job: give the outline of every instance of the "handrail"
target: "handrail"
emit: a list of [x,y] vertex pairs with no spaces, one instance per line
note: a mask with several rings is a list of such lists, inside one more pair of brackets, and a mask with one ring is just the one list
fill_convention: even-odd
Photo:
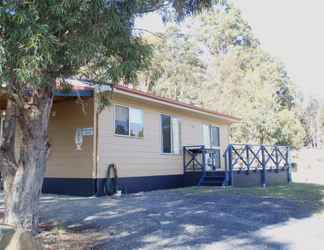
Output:
[[187,145],[182,147],[186,148],[200,148],[205,146],[203,145]]
[[269,147],[290,147],[287,145],[277,145],[261,144],[237,144],[233,143],[235,144],[229,144],[228,146],[232,145],[233,146],[247,146],[245,145],[254,146],[258,146],[258,147],[262,146]]
[[231,185],[233,181],[233,171],[238,171],[239,174],[243,169],[247,175],[251,171],[261,171],[261,175],[262,185],[265,186],[266,184],[266,171],[272,171],[273,169],[277,171],[282,170],[287,170],[288,183],[291,181],[290,165],[291,167],[290,152],[290,147],[286,145],[264,145],[242,144],[229,144],[226,148],[223,156],[225,159],[225,168],[226,184]]
[[[208,148],[204,145],[191,145],[189,146],[183,146],[183,166],[184,172],[193,171],[199,170],[203,172],[203,175],[207,170],[207,166],[211,164],[214,169],[220,166],[220,161],[221,155],[218,156],[220,157],[214,158],[217,153],[220,152],[219,149],[213,148]],[[208,161],[207,163],[207,156],[205,155],[209,155],[209,159],[213,159],[211,163]],[[219,159],[219,163],[216,163],[215,159]],[[187,162],[187,156],[191,157],[189,158]],[[195,167],[197,166],[198,168]]]

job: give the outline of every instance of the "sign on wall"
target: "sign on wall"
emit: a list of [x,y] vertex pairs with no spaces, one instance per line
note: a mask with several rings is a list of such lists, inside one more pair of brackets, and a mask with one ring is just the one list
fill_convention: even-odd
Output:
[[93,134],[93,128],[83,128],[81,129],[82,131],[82,135],[85,136],[92,136]]
[[83,138],[85,136],[93,136],[94,133],[93,128],[77,128],[75,132],[75,139],[76,149],[78,150],[82,150]]

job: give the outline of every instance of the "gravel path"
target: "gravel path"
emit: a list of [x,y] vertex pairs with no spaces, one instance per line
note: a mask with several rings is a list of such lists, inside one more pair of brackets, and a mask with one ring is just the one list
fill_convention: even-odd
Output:
[[[226,194],[219,189],[207,188],[188,188],[165,191],[157,191],[117,198],[104,197],[98,198],[87,198],[46,195],[42,197],[42,221],[46,230],[46,225],[57,225],[56,230],[62,236],[60,240],[61,245],[53,249],[64,249],[67,245],[69,249],[94,249],[98,250],[107,249],[111,250],[116,249],[187,249],[276,249],[323,249],[324,239],[324,214],[315,213],[315,209],[310,205],[287,200],[245,195]],[[68,245],[73,241],[78,241],[80,245]],[[62,237],[70,234],[74,234],[75,238]],[[48,234],[53,233],[53,228],[48,228]],[[44,232],[41,236],[45,238]]]

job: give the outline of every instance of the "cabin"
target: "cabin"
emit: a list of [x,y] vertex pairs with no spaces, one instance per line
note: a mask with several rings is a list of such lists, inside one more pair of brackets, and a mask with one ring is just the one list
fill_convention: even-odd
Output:
[[[73,89],[68,92],[56,90],[49,126],[49,139],[51,148],[42,192],[51,193],[89,196],[94,195],[104,195],[107,181],[108,167],[113,164],[117,171],[117,184],[119,189],[126,193],[183,187],[197,185],[210,185],[217,186],[236,185],[241,186],[279,184],[290,182],[289,161],[289,148],[285,146],[247,145],[238,145],[230,144],[230,125],[241,120],[228,115],[204,109],[123,86],[98,86],[86,81],[68,79]],[[98,94],[105,94],[110,96],[111,104],[101,109],[98,99]],[[0,101],[1,117],[1,134],[5,112],[5,101],[2,97]],[[19,131],[17,131],[17,152],[19,149]]]

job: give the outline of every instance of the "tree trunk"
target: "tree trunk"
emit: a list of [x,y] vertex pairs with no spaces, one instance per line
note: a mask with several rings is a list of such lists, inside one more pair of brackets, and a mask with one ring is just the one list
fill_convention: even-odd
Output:
[[[10,100],[8,100],[4,125],[3,130],[3,138],[2,143],[0,149],[0,159],[1,173],[1,177],[4,181],[3,180],[4,194],[4,201],[5,205],[9,203],[11,198],[10,193],[13,180],[17,167],[15,155],[15,147],[16,125],[16,118],[17,112],[15,104]],[[7,206],[5,206],[5,216],[6,218],[9,212]]]
[[44,177],[45,173],[49,147],[48,140],[48,123],[53,100],[53,92],[52,88],[46,88],[29,97],[22,105],[17,105],[17,121],[21,130],[22,137],[18,162],[11,165],[15,165],[15,169],[9,173],[5,174],[4,179],[5,205],[5,223],[15,226],[20,231],[30,231],[36,234],[39,217],[39,201]]

